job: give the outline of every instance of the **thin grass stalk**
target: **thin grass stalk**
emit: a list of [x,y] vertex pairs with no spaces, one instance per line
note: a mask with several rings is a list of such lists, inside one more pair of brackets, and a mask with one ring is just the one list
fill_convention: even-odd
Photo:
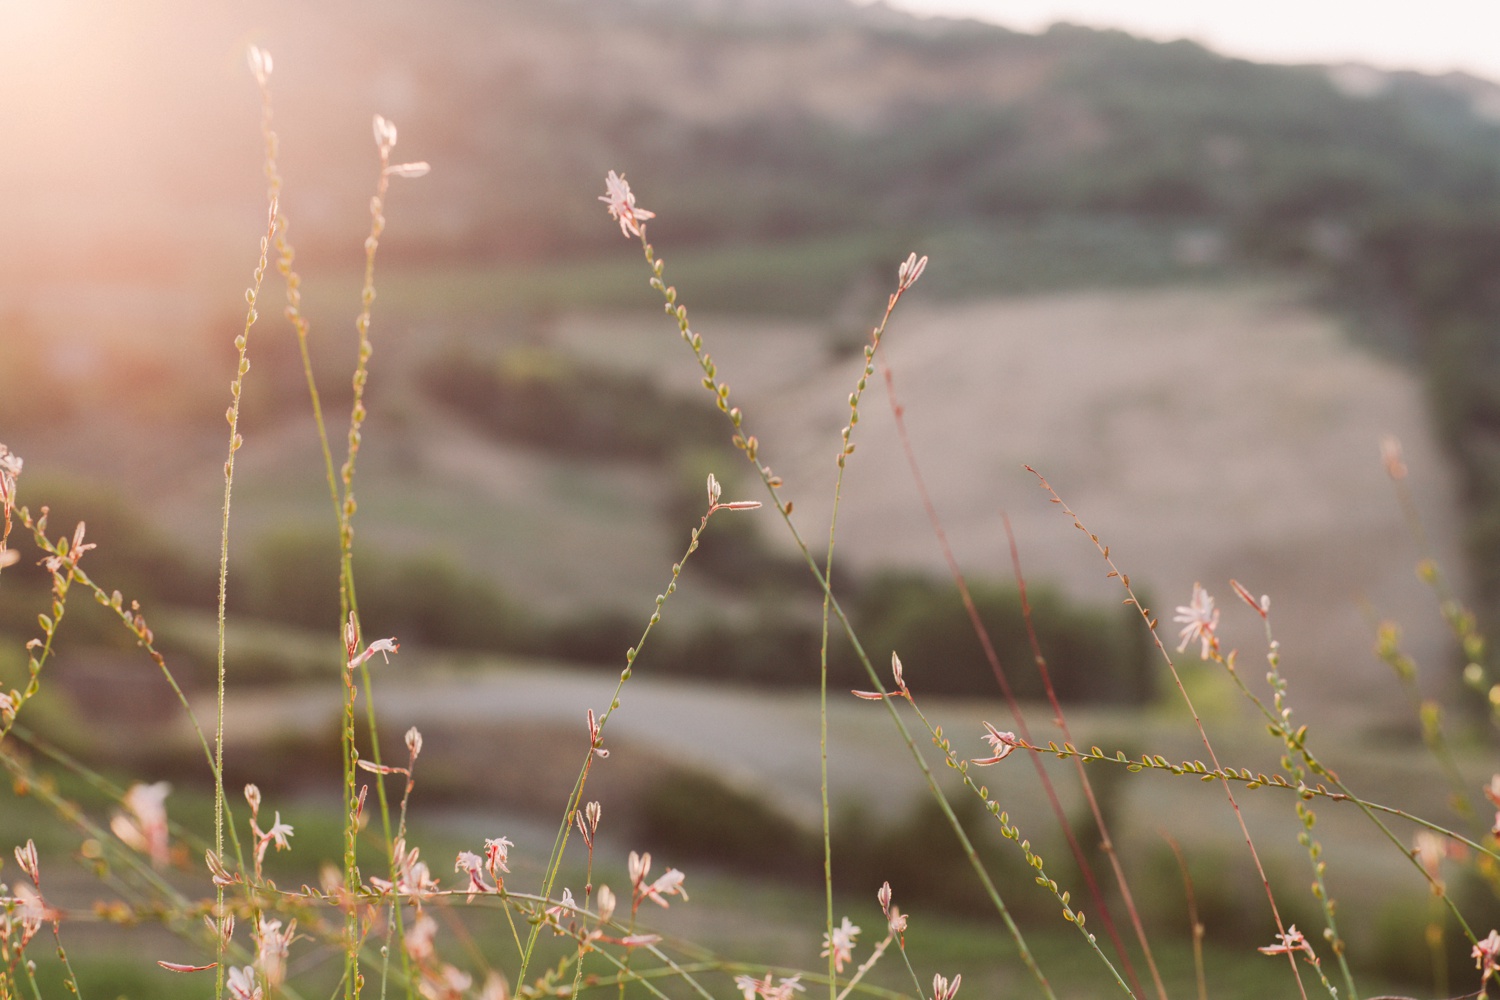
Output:
[[[1077,514],[1070,509],[1042,475],[1029,465],[1025,469],[1037,477],[1041,487],[1071,520],[1076,528],[1088,536],[1110,569],[1108,577],[1119,579],[1127,594],[1126,603],[1134,607],[1146,625],[1155,645],[1163,657],[1179,694],[1192,717],[1200,738],[1216,770],[1222,770],[1205,729],[1171,657],[1157,632],[1156,621],[1145,606],[1141,604],[1131,587],[1128,575],[1121,572],[1110,557],[1108,547],[1101,544],[1097,536],[1086,529]],[[1273,891],[1254,843],[1229,783],[1225,781],[1223,787],[1264,889],[1279,933],[1286,934],[1286,928],[1276,904]],[[1295,955],[1288,953],[1287,957],[1301,997],[1306,1000],[1307,996]]]
[[[842,496],[842,486],[848,460],[856,448],[851,441],[853,430],[859,419],[859,403],[874,371],[873,362],[892,313],[904,292],[910,288],[925,266],[927,258],[923,257],[919,266],[914,253],[902,269],[896,292],[890,295],[880,322],[873,330],[870,343],[864,350],[863,370],[849,399],[849,419],[842,432],[823,574],[825,582],[830,586],[837,525]],[[828,769],[828,726],[827,715],[829,631],[831,590],[825,592],[821,611],[819,701],[820,768],[820,798],[825,889],[825,933],[831,937],[834,924],[831,834]],[[836,1000],[837,972],[835,950],[830,946],[828,957],[830,1000]]]
[[1182,875],[1191,932],[1198,1000],[1208,1000],[1206,977],[1203,955],[1203,940],[1205,933],[1205,927],[1199,916],[1193,880],[1180,846],[1175,839],[1163,831],[1162,834],[1172,851]]
[[[217,620],[216,721],[214,752],[215,807],[215,851],[221,858],[224,853],[224,834],[226,798],[223,782],[224,709],[226,682],[225,646],[226,642],[226,612],[230,522],[234,459],[243,442],[238,430],[240,403],[244,377],[250,368],[247,355],[248,335],[258,317],[256,302],[268,264],[269,247],[275,232],[278,203],[274,197],[269,200],[267,231],[260,244],[260,252],[251,287],[246,293],[247,309],[243,330],[234,340],[238,355],[236,374],[231,386],[232,401],[226,415],[229,426],[228,454],[224,466],[225,485],[221,526],[221,544],[218,581]],[[223,942],[218,948],[217,986],[222,993],[224,985]],[[222,912],[224,900],[223,886],[216,884],[216,907]]]

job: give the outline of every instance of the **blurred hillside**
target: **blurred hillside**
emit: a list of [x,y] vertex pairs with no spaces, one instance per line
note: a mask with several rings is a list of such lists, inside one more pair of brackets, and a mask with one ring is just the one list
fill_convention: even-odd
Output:
[[[920,290],[948,303],[997,294],[1124,290],[1095,313],[1166,324],[1163,352],[1215,345],[1188,373],[1261,371],[1231,351],[1308,325],[1308,300],[1323,308],[1325,326],[1276,355],[1285,365],[1233,397],[1275,410],[1288,436],[1258,441],[1239,486],[1278,466],[1326,472],[1332,445],[1371,467],[1377,427],[1321,420],[1318,384],[1292,385],[1300,409],[1280,410],[1271,388],[1327,349],[1330,310],[1367,346],[1409,363],[1429,385],[1441,440],[1456,460],[1482,596],[1500,603],[1500,486],[1500,293],[1500,87],[1481,80],[1335,67],[1265,67],[1176,44],[1060,25],[1039,36],[828,1],[524,0],[304,4],[274,0],[252,10],[165,1],[128,8],[75,0],[0,14],[0,113],[20,154],[0,159],[13,251],[0,292],[0,437],[32,464],[116,484],[200,573],[216,531],[228,351],[264,210],[258,97],[243,61],[247,43],[272,51],[284,194],[315,329],[314,360],[336,415],[347,402],[348,330],[375,166],[368,121],[377,110],[400,126],[398,157],[432,161],[433,174],[393,190],[381,255],[372,412],[360,515],[391,561],[369,563],[393,593],[474,594],[477,578],[505,589],[463,617],[514,635],[527,610],[503,605],[508,593],[617,611],[603,590],[654,594],[688,515],[662,495],[699,480],[705,463],[727,466],[684,410],[692,386],[648,383],[595,332],[568,353],[580,310],[660,310],[596,200],[606,169],[624,170],[658,218],[650,228],[694,308],[779,317],[785,337],[756,329],[741,340],[808,347],[801,375],[816,384],[861,341],[899,259],[915,246],[935,258]],[[284,328],[257,326],[236,540],[247,578],[241,609],[294,593],[283,574],[329,518],[315,451],[306,433],[300,368]],[[1129,299],[1137,289],[1188,284],[1225,288],[1291,277],[1294,289],[1223,318],[1206,299]],[[1141,404],[1163,420],[1081,465],[1124,467],[1197,414],[1163,397]],[[638,616],[563,623],[577,655],[623,650]],[[785,560],[742,538],[741,557],[706,589],[751,575],[763,592],[782,586]],[[452,603],[436,599],[403,633],[453,638]],[[1341,396],[1363,359],[1331,378],[1327,407],[1380,415],[1372,396]],[[1108,326],[1093,315],[1088,360],[1118,375]],[[685,663],[746,627],[743,608],[698,647],[683,639]],[[1328,500],[1298,538],[1318,537],[1356,490]],[[775,656],[799,656],[806,623],[793,616]],[[584,554],[589,578],[577,592],[563,546]],[[1388,408],[1419,438],[1404,393]],[[1449,511],[1444,474],[1433,470],[1436,511]],[[1100,384],[1091,400],[1120,401],[1120,385]],[[1325,565],[1359,567],[1340,546]],[[1172,480],[1147,483],[1167,503]]]

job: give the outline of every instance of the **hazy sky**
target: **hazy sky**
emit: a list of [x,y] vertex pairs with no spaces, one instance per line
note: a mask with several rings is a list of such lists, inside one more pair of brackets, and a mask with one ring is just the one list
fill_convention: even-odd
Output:
[[1500,4],[1490,0],[1425,0],[1421,3],[1366,0],[1060,0],[886,0],[892,5],[912,12],[981,18],[1021,30],[1038,30],[1057,20],[1104,27],[1115,27],[1159,39],[1192,38],[1220,52],[1261,61],[1288,62],[1364,62],[1384,68],[1442,72],[1459,69],[1500,81]]

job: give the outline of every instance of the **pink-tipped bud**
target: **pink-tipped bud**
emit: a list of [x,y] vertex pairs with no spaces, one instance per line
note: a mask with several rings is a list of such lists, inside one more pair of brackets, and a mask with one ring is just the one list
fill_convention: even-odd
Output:
[[892,890],[889,882],[887,880],[877,892],[877,899],[882,907],[882,911],[888,915],[892,896]]
[[411,162],[393,165],[385,169],[384,173],[389,176],[407,179],[416,179],[426,175],[431,171],[430,164],[424,161]]
[[1390,478],[1394,480],[1400,480],[1405,478],[1408,471],[1403,459],[1402,447],[1399,439],[1392,435],[1386,435],[1381,439],[1380,446],[1382,462]]
[[246,785],[244,789],[244,795],[252,811],[252,816],[257,816],[261,801],[261,793],[257,785],[252,783]]
[[405,735],[405,743],[413,760],[420,754],[423,744],[422,736],[417,728],[414,726],[409,729]]
[[25,846],[15,848],[15,856],[19,865],[35,884],[39,885],[39,862],[37,850],[33,840],[29,839]]
[[914,252],[909,255],[906,261],[901,264],[898,270],[898,289],[901,293],[913,286],[925,270],[929,258],[924,255],[919,260]]
[[1245,587],[1235,580],[1231,579],[1230,583],[1236,594],[1263,618],[1268,616],[1270,600],[1267,594],[1256,600]]
[[707,477],[707,492],[710,506],[717,506],[721,493],[721,488],[715,476],[710,472]]
[[615,894],[605,885],[601,885],[597,894],[597,908],[601,923],[607,923],[612,917],[617,904]]

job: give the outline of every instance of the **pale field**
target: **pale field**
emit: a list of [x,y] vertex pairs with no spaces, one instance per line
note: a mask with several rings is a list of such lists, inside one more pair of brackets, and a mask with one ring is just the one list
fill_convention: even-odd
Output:
[[[1113,603],[1124,596],[1093,545],[1045,495],[1025,464],[1044,474],[1170,628],[1172,612],[1201,580],[1224,608],[1222,635],[1259,677],[1266,646],[1258,617],[1232,596],[1230,577],[1272,600],[1272,622],[1297,702],[1323,716],[1344,706],[1388,708],[1405,704],[1389,672],[1371,653],[1376,618],[1398,619],[1430,692],[1442,690],[1453,653],[1430,592],[1414,576],[1418,553],[1379,457],[1382,435],[1401,440],[1428,538],[1447,573],[1460,581],[1459,520],[1448,463],[1434,441],[1417,376],[1353,345],[1337,319],[1308,305],[1303,290],[1287,283],[1082,292],[946,305],[922,300],[920,284],[895,317],[881,350],[891,366],[921,471],[965,573],[996,579],[1013,574],[1001,514],[1011,518],[1027,579],[1061,586],[1082,600]],[[859,370],[857,357],[833,358],[816,327],[694,317],[696,326],[761,444],[762,459],[785,479],[801,534],[818,552],[825,546],[839,435]],[[877,372],[861,407],[838,526],[838,559],[860,571],[894,566],[946,572],[895,433],[886,391]],[[578,318],[564,330],[563,342],[582,353],[628,358],[690,392],[700,375],[669,320]],[[912,678],[941,665],[907,663]],[[788,545],[786,532],[770,524],[766,534]]]

